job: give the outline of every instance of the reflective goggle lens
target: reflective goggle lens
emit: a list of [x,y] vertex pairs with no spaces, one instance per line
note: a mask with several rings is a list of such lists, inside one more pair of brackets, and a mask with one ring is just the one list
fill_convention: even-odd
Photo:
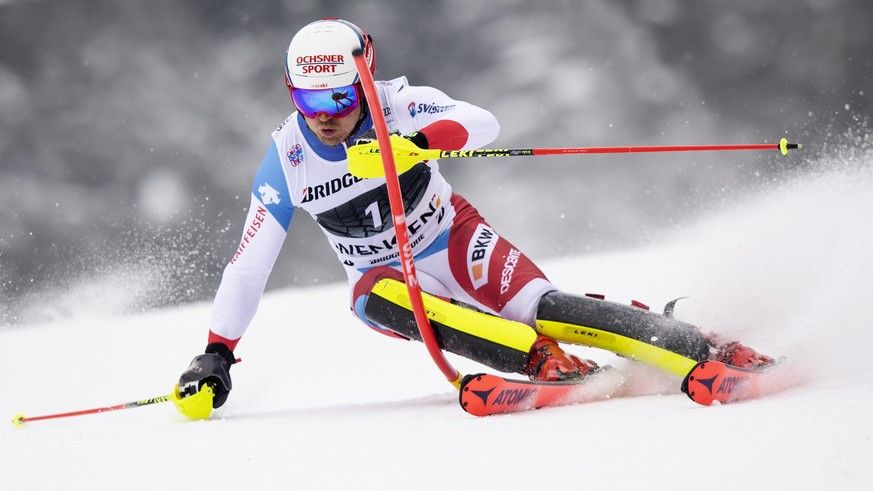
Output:
[[295,105],[301,113],[310,118],[314,118],[319,114],[325,114],[331,117],[338,118],[346,116],[358,106],[360,99],[360,95],[357,84],[340,87],[325,89],[292,89],[292,98]]

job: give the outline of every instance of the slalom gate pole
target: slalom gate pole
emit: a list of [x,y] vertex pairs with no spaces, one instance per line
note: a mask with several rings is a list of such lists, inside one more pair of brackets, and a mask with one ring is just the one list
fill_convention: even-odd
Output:
[[110,406],[84,410],[62,413],[28,417],[23,414],[17,414],[12,421],[16,427],[22,427],[24,423],[35,421],[78,416],[127,409],[166,402],[170,400],[170,395],[166,395],[153,398],[136,401]]
[[430,355],[449,382],[457,388],[460,388],[461,375],[449,362],[440,348],[432,327],[428,319],[423,303],[421,290],[417,278],[407,225],[398,175],[393,156],[388,128],[384,118],[372,74],[360,49],[356,49],[353,53],[354,58],[373,121],[381,153],[390,205],[402,268],[414,315],[419,331]]

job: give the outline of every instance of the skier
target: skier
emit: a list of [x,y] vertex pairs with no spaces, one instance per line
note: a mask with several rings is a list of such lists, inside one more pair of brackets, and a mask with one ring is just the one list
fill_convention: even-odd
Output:
[[[291,39],[285,62],[285,81],[296,109],[272,134],[273,141],[255,177],[249,209],[241,241],[224,272],[215,298],[205,354],[197,355],[179,379],[181,398],[196,394],[207,381],[214,392],[213,407],[224,405],[232,386],[229,371],[235,360],[234,351],[252,319],[296,208],[302,208],[315,219],[346,270],[351,291],[350,308],[363,323],[389,337],[420,339],[411,310],[387,290],[405,291],[384,178],[362,179],[349,173],[346,150],[354,144],[373,144],[372,121],[351,52],[361,48],[371,73],[375,73],[376,59],[372,38],[351,22],[330,18],[308,24]],[[504,372],[518,372],[540,382],[579,379],[599,369],[596,363],[564,352],[553,337],[542,334],[550,325],[575,326],[586,332],[608,332],[638,348],[644,360],[670,370],[677,360],[693,362],[712,359],[747,368],[772,364],[772,359],[736,342],[724,342],[674,318],[594,298],[561,293],[529,258],[494,230],[464,198],[454,193],[439,171],[438,161],[418,162],[399,176],[420,287],[427,293],[428,309],[442,314],[440,321],[433,320],[442,347]],[[380,106],[389,128],[422,149],[463,150],[479,148],[495,140],[500,128],[494,116],[484,109],[451,98],[435,88],[410,85],[405,76],[377,83]]]

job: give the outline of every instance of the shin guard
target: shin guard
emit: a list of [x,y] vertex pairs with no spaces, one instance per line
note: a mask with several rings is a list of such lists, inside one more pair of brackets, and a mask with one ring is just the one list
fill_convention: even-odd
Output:
[[[537,337],[536,332],[530,326],[457,305],[423,293],[424,306],[438,342],[442,349],[468,358],[499,371],[513,373],[522,371],[527,363],[530,349]],[[367,320],[408,338],[421,341],[421,336],[416,323],[405,284],[393,279],[381,279],[373,288],[365,303],[364,314]]]

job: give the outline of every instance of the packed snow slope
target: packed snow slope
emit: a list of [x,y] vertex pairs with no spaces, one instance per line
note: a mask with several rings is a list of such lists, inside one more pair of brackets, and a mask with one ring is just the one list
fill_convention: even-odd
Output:
[[[236,352],[244,361],[233,368],[234,388],[228,403],[208,421],[187,422],[169,403],[68,419],[30,422],[20,429],[7,422],[19,411],[31,416],[109,405],[167,394],[187,363],[204,346],[209,305],[198,305],[137,315],[109,316],[73,310],[65,322],[0,329],[2,389],[0,401],[0,490],[90,489],[673,489],[873,489],[873,416],[873,383],[868,371],[873,330],[873,310],[869,306],[873,273],[873,167],[866,158],[821,162],[821,168],[743,200],[646,249],[544,262],[541,266],[565,291],[606,293],[608,299],[624,302],[634,298],[658,308],[671,298],[687,295],[676,313],[687,321],[739,338],[767,353],[784,357],[799,386],[764,399],[708,408],[697,406],[678,391],[679,379],[584,347],[573,350],[633,373],[635,382],[630,397],[503,416],[476,419],[459,409],[456,391],[445,382],[421,344],[393,340],[364,329],[347,311],[344,284],[268,293],[253,324]],[[483,370],[473,362],[451,357],[458,368],[466,372]]]

